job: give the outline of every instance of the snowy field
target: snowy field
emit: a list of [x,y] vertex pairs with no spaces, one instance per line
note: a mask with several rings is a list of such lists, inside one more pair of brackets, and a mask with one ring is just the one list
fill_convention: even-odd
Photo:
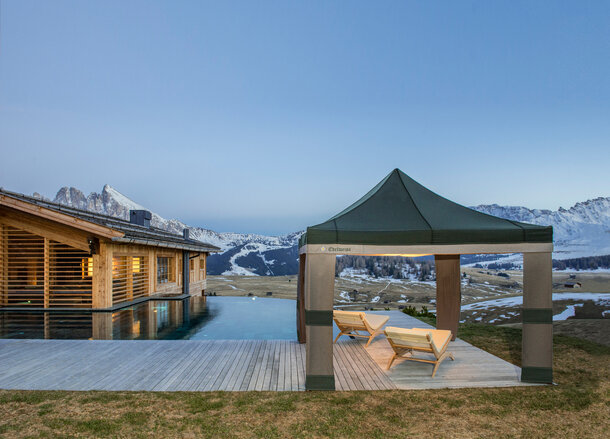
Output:
[[[468,304],[461,306],[462,314],[462,322],[510,323],[520,321],[521,309],[523,302],[523,296],[514,296],[497,299],[487,300]],[[568,292],[570,293],[553,293],[552,297],[553,299],[554,321],[561,321],[573,317],[587,305],[593,314],[599,313],[599,318],[610,318],[610,293]]]

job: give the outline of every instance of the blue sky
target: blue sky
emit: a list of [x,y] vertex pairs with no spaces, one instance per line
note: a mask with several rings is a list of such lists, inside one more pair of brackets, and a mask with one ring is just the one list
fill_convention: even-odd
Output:
[[396,166],[437,193],[464,204],[494,203],[553,209],[598,196],[610,196],[610,2],[477,1],[419,2],[312,2],[29,1],[0,0],[0,186],[23,193],[39,192],[50,197],[65,184],[98,193],[106,183],[162,215],[217,230],[277,234],[293,231],[325,220],[356,200]]

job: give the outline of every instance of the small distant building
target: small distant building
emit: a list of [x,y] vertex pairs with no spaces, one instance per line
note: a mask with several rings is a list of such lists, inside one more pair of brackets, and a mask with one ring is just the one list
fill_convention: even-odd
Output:
[[19,308],[53,310],[71,308],[105,310],[113,310],[153,298],[176,296],[203,295],[206,287],[206,261],[209,253],[220,251],[218,247],[188,238],[188,229],[181,236],[151,226],[151,213],[143,210],[130,211],[130,221],[73,208],[0,189],[0,308]]
[[565,288],[581,288],[581,286],[582,286],[580,282],[565,282],[564,285]]

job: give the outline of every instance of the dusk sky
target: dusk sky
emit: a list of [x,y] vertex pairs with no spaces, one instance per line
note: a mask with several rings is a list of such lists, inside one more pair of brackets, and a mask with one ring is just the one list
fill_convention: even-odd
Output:
[[29,194],[35,191],[52,198],[61,186],[75,186],[87,194],[108,184],[159,214],[218,231],[282,234],[324,221],[357,200],[396,166],[435,192],[464,205],[493,203],[555,209],[600,196],[610,196],[610,1],[496,1],[398,2],[184,1],[46,1],[0,0],[0,187]]

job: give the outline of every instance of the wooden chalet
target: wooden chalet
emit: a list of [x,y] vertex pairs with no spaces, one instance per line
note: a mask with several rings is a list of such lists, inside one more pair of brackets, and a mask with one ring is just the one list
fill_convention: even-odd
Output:
[[56,310],[77,309],[114,310],[151,298],[202,295],[206,288],[206,258],[212,252],[220,251],[216,246],[190,239],[186,229],[182,236],[150,226],[151,214],[147,210],[130,211],[130,221],[73,208],[0,189],[0,309],[35,309]]

